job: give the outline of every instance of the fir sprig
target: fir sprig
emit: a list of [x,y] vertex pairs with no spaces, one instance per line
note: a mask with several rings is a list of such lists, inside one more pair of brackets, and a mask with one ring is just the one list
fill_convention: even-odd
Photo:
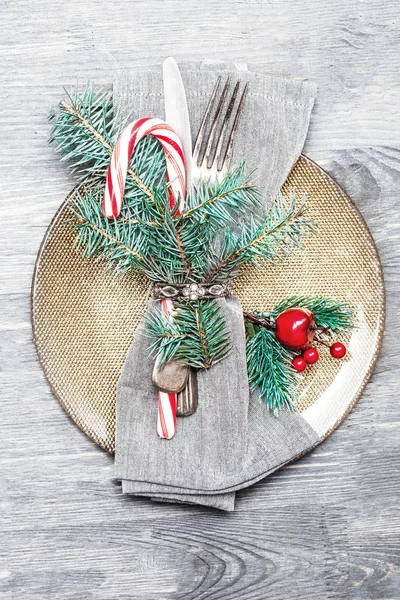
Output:
[[301,307],[309,309],[314,315],[317,328],[321,331],[328,335],[337,334],[355,327],[355,310],[348,304],[332,298],[319,296],[311,296],[295,295],[281,301],[268,316],[274,320],[282,312],[290,308]]
[[231,230],[226,231],[219,257],[215,256],[214,265],[206,278],[207,282],[219,281],[234,276],[240,266],[247,263],[257,267],[261,266],[260,259],[274,262],[291,253],[293,249],[300,246],[303,238],[316,231],[316,223],[305,214],[306,195],[297,204],[295,191],[292,189],[287,199],[280,192],[274,202],[270,211],[260,225],[253,217],[249,224],[243,226],[242,233],[238,236],[234,235]]
[[[112,96],[111,92],[102,93],[94,90],[90,84],[83,93],[67,94],[67,99],[60,102],[58,114],[53,113],[49,116],[53,122],[50,139],[56,143],[56,150],[62,154],[62,160],[67,161],[72,170],[79,170],[85,173],[100,176],[105,176],[115,141],[112,134],[113,128],[112,109]],[[146,160],[141,160],[143,167],[142,173],[136,173],[131,165],[128,169],[127,180],[127,192],[132,182],[134,192],[140,192],[152,200],[153,196],[148,184],[156,179],[154,169],[159,177],[160,163],[165,169],[165,162],[162,151],[154,138],[149,138],[143,141],[141,153],[146,153]]]
[[259,192],[246,171],[244,162],[236,168],[229,172],[227,176],[220,181],[203,179],[190,190],[185,201],[185,209],[182,215],[182,221],[189,220],[197,225],[205,220],[210,220],[221,228],[236,221],[239,216],[244,216],[253,210],[260,202]]
[[137,220],[127,222],[123,221],[116,225],[113,221],[103,218],[98,209],[99,203],[101,206],[101,188],[94,189],[88,188],[77,192],[71,206],[72,219],[77,235],[75,241],[76,246],[80,248],[84,257],[89,258],[99,257],[105,259],[112,267],[116,262],[120,271],[124,271],[130,268],[141,269],[145,268],[145,258],[140,251],[140,238],[147,225]]
[[224,317],[218,304],[215,300],[205,300],[196,302],[176,301],[173,319],[169,319],[157,307],[146,315],[147,334],[150,339],[150,351],[162,365],[173,358],[180,359],[190,366],[197,368],[208,368],[225,358],[230,349],[230,341]]
[[53,123],[50,138],[51,142],[57,142],[56,150],[63,155],[62,160],[70,162],[70,167],[75,170],[85,171],[90,173],[103,171],[107,169],[112,149],[111,131],[112,121],[112,98],[111,93],[105,93],[95,92],[90,84],[82,94],[67,94],[67,99],[60,102],[58,115],[54,110],[50,115],[50,119]]
[[297,399],[297,392],[296,388],[299,377],[290,364],[294,355],[278,342],[273,332],[260,326],[252,337],[248,338],[246,349],[249,382],[252,389],[259,387],[260,395],[264,399],[267,406],[276,414],[283,408],[293,410]]
[[131,268],[142,272],[153,281],[168,281],[172,283],[180,283],[187,278],[187,274],[176,239],[176,233],[171,215],[167,215],[162,227],[155,221],[148,221],[120,216],[111,220],[104,217],[101,210],[101,203],[103,191],[100,185],[96,188],[86,187],[82,190],[77,191],[71,206],[71,210],[73,226],[76,232],[76,244],[84,257],[89,258],[97,257],[105,260],[109,267],[115,269],[118,273],[123,273]]
[[186,204],[187,208],[178,220],[177,226],[187,258],[191,265],[193,276],[197,281],[204,281],[213,267],[212,258],[217,251],[216,246],[221,235],[221,231],[225,231],[226,235],[234,235],[233,228],[239,219],[243,221],[251,215],[259,202],[258,192],[245,170],[244,165],[240,165],[229,173],[222,181],[212,183],[206,180],[199,183],[189,191]]

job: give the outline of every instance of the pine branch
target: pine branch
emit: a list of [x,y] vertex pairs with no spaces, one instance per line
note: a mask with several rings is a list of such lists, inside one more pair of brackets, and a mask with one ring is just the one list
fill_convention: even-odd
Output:
[[[75,242],[76,246],[81,248],[83,256],[90,258],[97,257],[106,259],[111,266],[115,265],[122,272],[129,268],[146,269],[146,258],[137,250],[137,231],[144,226],[141,222],[125,224],[120,228],[115,226],[112,221],[102,217],[97,210],[99,203],[99,196],[88,189],[82,193],[78,192],[71,206],[72,219],[77,235]],[[130,233],[130,244],[126,233],[128,229]],[[92,216],[97,213],[97,219]]]
[[235,274],[238,268],[244,264],[248,263],[258,267],[260,258],[272,262],[280,260],[291,252],[293,248],[301,246],[302,238],[315,232],[316,225],[312,220],[305,216],[305,205],[306,197],[303,198],[298,209],[294,191],[292,189],[288,200],[280,193],[275,200],[272,209],[263,222],[259,224],[253,219],[249,225],[244,226],[241,236],[234,236],[230,229],[226,232],[220,257],[213,266],[206,278],[206,282],[210,282],[228,278]]
[[294,355],[277,341],[273,332],[261,326],[252,336],[248,336],[246,350],[249,381],[252,389],[259,387],[260,395],[268,406],[276,415],[281,408],[294,410],[297,397],[296,387],[299,377],[290,364]]
[[209,368],[224,358],[230,350],[230,341],[226,326],[225,319],[217,302],[211,300],[195,302],[175,302],[176,311],[172,320],[168,319],[159,309],[152,310],[146,317],[147,334],[150,339],[150,352],[162,365],[174,358],[182,360],[187,364],[195,368]]
[[81,169],[90,173],[95,172],[105,172],[108,166],[112,149],[111,133],[112,121],[112,102],[111,93],[102,94],[95,92],[90,84],[83,93],[73,97],[68,94],[69,103],[65,101],[60,101],[60,110],[58,114],[53,113],[50,118],[54,121],[49,140],[57,142],[56,150],[63,154],[63,160],[70,160],[73,169]]
[[208,219],[222,227],[237,221],[239,215],[248,215],[261,202],[258,191],[254,184],[250,181],[249,176],[246,172],[244,163],[233,169],[222,181],[204,180],[189,191],[186,201],[187,208],[180,218],[184,221],[188,219],[197,223]]
[[[112,123],[112,100],[111,93],[101,94],[94,91],[92,87],[88,86],[84,93],[74,98],[69,95],[69,102],[62,100],[60,104],[60,112],[53,125],[50,139],[58,142],[57,150],[64,155],[63,159],[72,161],[71,167],[75,170],[79,168],[87,172],[105,175],[113,148],[111,137]],[[128,178],[153,202],[153,196],[152,192],[142,179],[129,166],[128,171]]]
[[336,334],[351,329],[355,326],[355,311],[346,303],[327,297],[317,296],[311,297],[299,295],[292,296],[282,301],[268,314],[269,318],[275,319],[280,313],[289,308],[298,307],[308,308],[314,315],[316,324],[318,328],[328,334],[332,333]]
[[[111,267],[122,273],[131,267],[141,271],[154,281],[167,281],[171,283],[180,283],[187,279],[187,271],[185,265],[182,261],[182,252],[178,244],[175,223],[169,210],[165,211],[166,198],[159,198],[155,194],[155,204],[159,212],[165,212],[165,216],[158,222],[120,216],[113,221],[103,216],[101,206],[103,191],[101,181],[95,188],[87,187],[76,193],[72,206],[72,220],[77,235],[76,244],[86,258],[97,256],[108,261]],[[132,256],[136,256],[137,260],[133,260]]]
[[84,117],[81,112],[79,107],[79,103],[75,104],[76,105],[69,104],[65,101],[61,100],[59,104],[62,110],[70,115],[74,118],[71,122],[72,125],[79,125],[86,131],[88,136],[94,138],[101,145],[106,149],[109,154],[111,154],[113,149],[106,139],[94,128],[87,118]]
[[179,250],[182,263],[184,265],[188,278],[191,279],[193,278],[193,273],[192,268],[186,253],[182,236],[179,225],[178,225],[176,229],[176,239],[177,245]]
[[[81,235],[78,245],[82,248],[87,241],[94,247],[103,249],[101,255],[123,271],[131,264],[131,259],[124,260],[123,246],[146,256],[146,273],[155,281],[164,280],[171,283],[178,283],[186,281],[203,281],[208,265],[207,260],[210,247],[221,228],[208,218],[203,222],[193,221],[189,218],[184,221],[170,211],[166,184],[154,188],[154,200],[150,207],[145,199],[142,204],[125,202],[129,208],[122,211],[118,218],[110,221],[103,216],[101,208],[104,184],[100,179],[92,190],[87,186],[84,191],[76,196],[74,207],[76,218],[75,223],[77,232],[83,226],[86,230],[89,222],[95,225],[91,228],[99,235]],[[111,246],[106,242],[107,236],[114,235],[119,241],[117,254],[109,252]],[[134,160],[141,161],[141,152]],[[153,262],[149,269],[150,257]],[[100,240],[101,234],[106,239]],[[90,251],[85,256],[91,256]],[[127,250],[127,254],[132,254]]]
[[202,181],[190,190],[186,203],[188,209],[181,215],[177,227],[187,260],[191,267],[191,275],[195,280],[203,281],[209,270],[210,253],[212,254],[212,249],[221,235],[221,231],[225,228],[236,225],[239,218],[243,220],[251,215],[254,208],[258,202],[258,193],[245,171],[242,165],[230,172],[224,180],[218,182]]
[[[121,218],[110,220],[102,215],[101,204],[103,190],[102,185],[93,188],[87,187],[76,193],[71,208],[71,218],[76,234],[76,245],[84,256],[88,258],[96,257],[104,260],[119,273],[123,273],[130,268],[141,271],[153,281],[168,281],[172,283],[180,283],[186,279],[186,271],[180,259],[179,251],[174,240],[174,231],[171,216],[167,217],[162,224],[155,224],[151,221],[143,221],[139,219],[129,219]],[[155,203],[163,202],[156,197]]]

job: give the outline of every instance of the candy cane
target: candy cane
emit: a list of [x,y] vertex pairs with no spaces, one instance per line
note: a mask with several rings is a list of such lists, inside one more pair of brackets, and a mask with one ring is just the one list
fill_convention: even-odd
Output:
[[[158,436],[161,438],[170,439],[175,434],[176,426],[177,398],[177,394],[158,391],[158,407],[157,430]],[[169,299],[163,299],[161,302],[161,307],[163,312],[169,319],[173,319],[174,307],[172,301]]]
[[118,216],[121,210],[129,162],[137,144],[142,138],[151,134],[159,140],[166,154],[167,164],[167,179],[169,183],[170,209],[174,208],[179,197],[179,212],[183,209],[186,187],[186,177],[183,148],[176,133],[170,126],[159,119],[147,117],[138,120],[128,125],[119,136],[115,145],[108,170],[102,209],[104,215],[111,219]]
[[[113,151],[108,171],[102,208],[103,214],[109,218],[116,218],[121,211],[129,162],[138,142],[147,135],[152,135],[159,140],[166,154],[167,172],[167,179],[169,186],[170,209],[174,209],[178,201],[177,214],[179,215],[183,209],[186,190],[186,177],[184,155],[181,143],[176,133],[169,125],[158,119],[149,117],[140,119],[128,125],[119,136]],[[158,407],[157,432],[160,438],[168,439],[172,438],[176,430],[176,417],[177,395],[158,391]],[[172,320],[174,308],[171,300],[163,300],[161,304],[163,313]]]

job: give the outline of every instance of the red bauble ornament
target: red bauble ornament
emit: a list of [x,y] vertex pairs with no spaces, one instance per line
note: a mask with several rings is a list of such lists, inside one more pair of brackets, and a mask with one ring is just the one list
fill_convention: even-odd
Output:
[[312,347],[304,351],[302,355],[308,364],[315,364],[319,359],[319,353],[317,349]]
[[330,346],[330,353],[332,357],[339,359],[343,358],[346,354],[347,350],[345,345],[340,342],[336,342]]
[[311,346],[315,332],[315,321],[313,313],[306,308],[294,307],[284,311],[276,318],[275,325],[275,335],[277,339],[281,344],[290,348],[305,350]]
[[305,370],[307,366],[307,363],[305,359],[301,356],[296,356],[292,361],[292,365],[294,369],[298,372],[301,372]]

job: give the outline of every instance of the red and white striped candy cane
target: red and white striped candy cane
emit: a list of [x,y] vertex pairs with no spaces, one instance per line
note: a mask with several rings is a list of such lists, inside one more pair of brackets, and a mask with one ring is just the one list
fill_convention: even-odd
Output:
[[137,144],[142,138],[151,134],[159,140],[166,154],[167,164],[167,179],[170,184],[169,188],[170,204],[171,209],[175,207],[177,201],[179,201],[179,213],[183,208],[186,190],[186,176],[184,155],[181,143],[177,135],[171,126],[156,118],[146,117],[137,120],[128,125],[122,132],[118,138],[113,151],[108,171],[102,208],[103,214],[109,218],[114,218],[118,216],[122,205],[129,162]]
[[[114,218],[118,216],[122,205],[129,162],[137,144],[142,138],[151,134],[159,140],[166,154],[167,172],[167,180],[170,184],[169,188],[170,208],[174,208],[179,201],[177,212],[178,216],[183,209],[186,192],[186,176],[184,155],[181,143],[176,133],[169,125],[158,119],[147,117],[138,120],[128,125],[119,136],[113,151],[107,174],[107,178],[102,208],[103,214],[109,218]],[[171,439],[176,432],[176,417],[177,395],[158,391],[158,407],[157,432],[160,438]],[[162,309],[168,318],[173,318],[174,307],[172,301],[166,299],[161,302]]]
[[[161,438],[170,439],[175,434],[176,428],[177,396],[177,394],[164,392],[158,390],[158,407],[157,430],[158,436]],[[174,310],[173,304],[170,299],[163,299],[161,302],[161,306],[164,313],[168,318],[172,319]]]

